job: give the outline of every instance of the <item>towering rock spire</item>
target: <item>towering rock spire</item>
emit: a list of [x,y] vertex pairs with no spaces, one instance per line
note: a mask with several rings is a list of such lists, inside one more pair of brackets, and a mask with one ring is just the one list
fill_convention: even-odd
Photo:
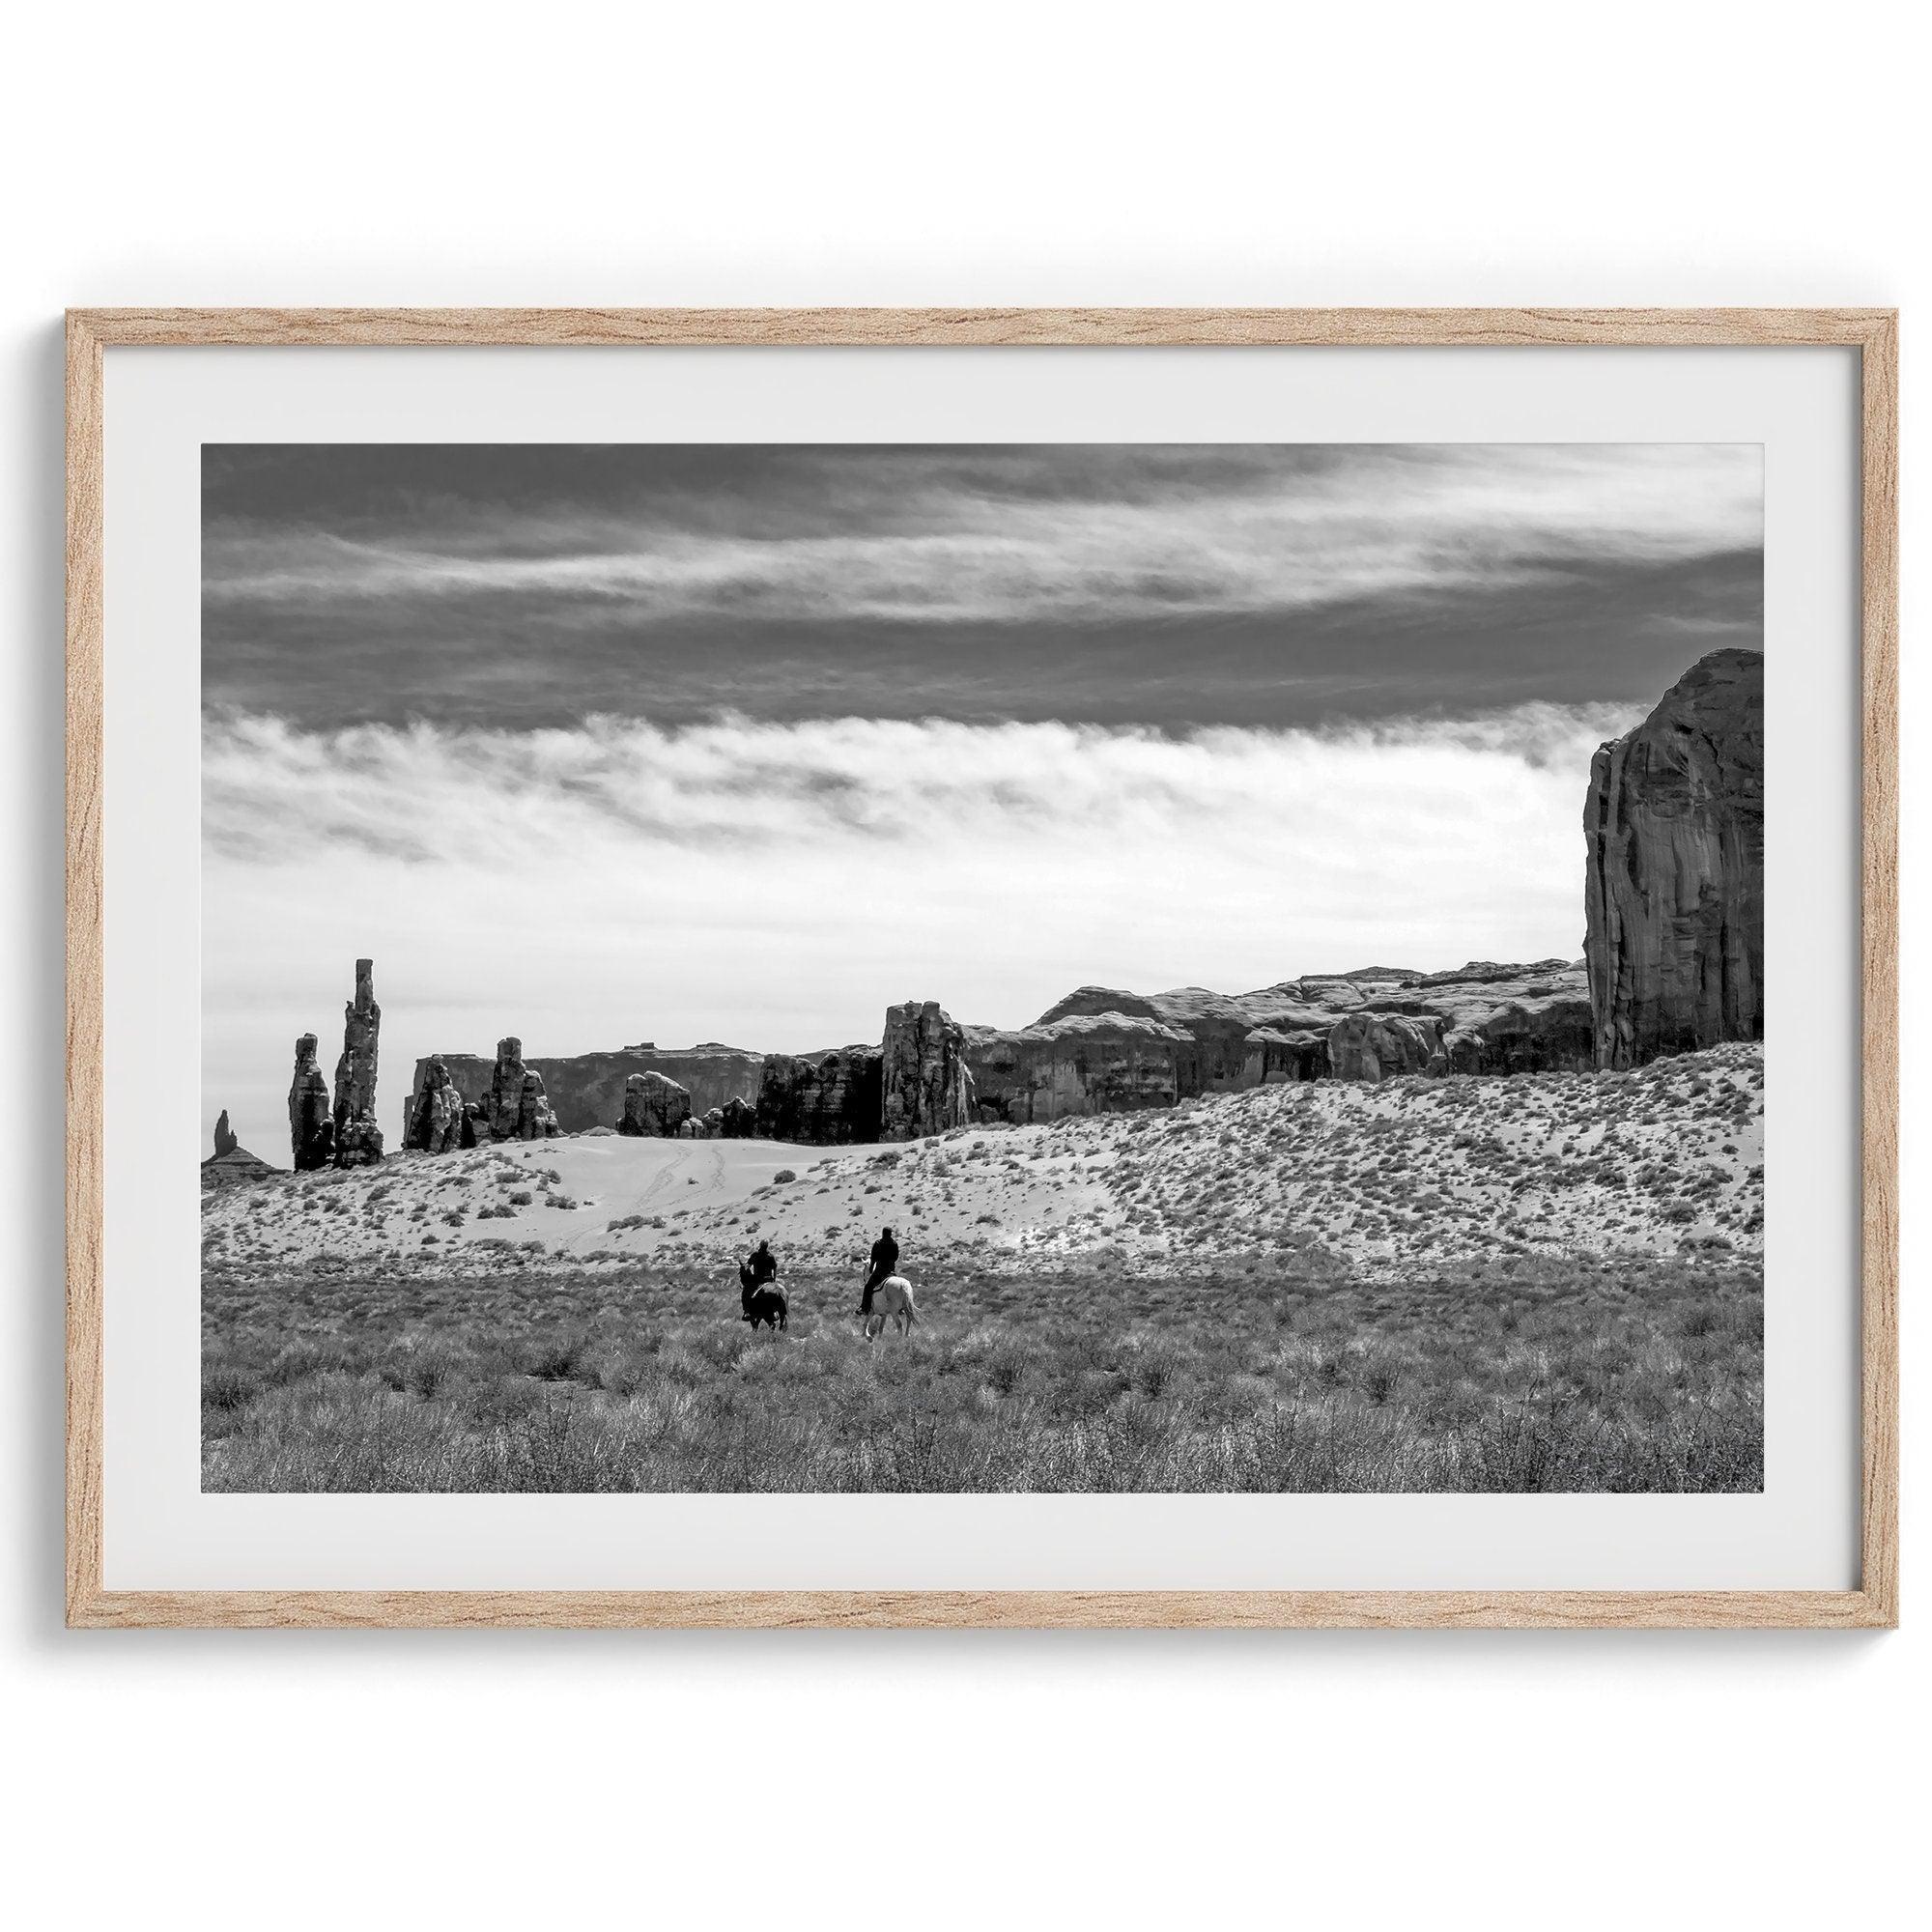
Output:
[[383,1157],[384,1138],[375,1114],[381,1011],[373,993],[373,961],[365,958],[356,960],[355,999],[345,1004],[344,1047],[336,1068],[334,1113],[335,1165],[345,1168],[375,1163]]
[[297,1040],[294,1074],[289,1095],[292,1163],[297,1172],[327,1167],[334,1151],[334,1129],[331,1118],[328,1088],[317,1063],[318,1039],[314,1034],[304,1034]]
[[1727,649],[1711,653],[1685,674],[1639,727],[1596,752],[1586,802],[1586,952],[1597,1065],[1624,1069],[1664,1055],[1763,1037],[1763,660],[1761,652]]
[[227,1109],[222,1109],[214,1125],[213,1137],[213,1157],[220,1158],[235,1151],[240,1144],[232,1129]]

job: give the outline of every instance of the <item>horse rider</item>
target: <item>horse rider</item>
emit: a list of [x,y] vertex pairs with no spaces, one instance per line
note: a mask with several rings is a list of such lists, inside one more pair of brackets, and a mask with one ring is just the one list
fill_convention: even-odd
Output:
[[887,1227],[870,1250],[870,1271],[865,1284],[859,1312],[862,1317],[870,1315],[875,1290],[896,1271],[899,1252],[891,1228]]
[[780,1271],[777,1260],[770,1250],[768,1240],[762,1238],[757,1248],[751,1256],[747,1264],[750,1286],[756,1289],[776,1279]]

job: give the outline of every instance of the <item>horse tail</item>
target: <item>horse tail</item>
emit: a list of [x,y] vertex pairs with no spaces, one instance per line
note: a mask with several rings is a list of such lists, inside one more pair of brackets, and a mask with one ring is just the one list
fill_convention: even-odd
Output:
[[905,1309],[908,1332],[917,1320],[917,1313],[915,1301],[909,1285],[905,1293]]

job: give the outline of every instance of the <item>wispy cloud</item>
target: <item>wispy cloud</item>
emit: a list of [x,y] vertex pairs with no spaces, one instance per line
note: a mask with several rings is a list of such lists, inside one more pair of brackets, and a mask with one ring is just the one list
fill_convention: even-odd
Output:
[[285,712],[310,724],[425,716],[509,724],[573,722],[592,709],[687,717],[730,706],[766,717],[855,714],[1292,724],[1350,709],[1389,713],[1433,703],[1623,696],[1650,687],[1688,621],[1734,642],[1758,640],[1762,464],[1754,445],[1094,445],[1030,448],[618,447],[212,449],[205,458],[204,686],[213,701]]
[[[1161,610],[1178,616],[1301,611],[1351,597],[1535,576],[1607,554],[1651,562],[1747,549],[1759,539],[1759,452],[1747,445],[1523,445],[1346,450],[1314,467],[1291,450],[1245,451],[1248,461],[1146,462],[1133,471],[1111,449],[996,453],[769,452],[770,478],[752,466],[701,506],[645,492],[627,506],[482,500],[410,504],[373,529],[365,516],[268,523],[240,509],[216,510],[206,534],[206,597],[216,608],[327,599],[340,605],[414,596],[430,603],[517,593],[625,605],[640,622],[696,615],[931,622],[1106,621]],[[500,451],[474,459],[486,475]]]

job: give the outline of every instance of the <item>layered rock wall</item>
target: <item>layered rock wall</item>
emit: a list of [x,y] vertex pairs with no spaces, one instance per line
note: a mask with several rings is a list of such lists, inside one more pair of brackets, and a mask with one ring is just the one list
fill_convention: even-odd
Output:
[[973,1077],[968,1068],[964,1032],[935,1001],[906,1003],[888,1008],[881,1049],[882,1067],[881,1119],[877,1138],[891,1142],[934,1135],[967,1123],[973,1119]]
[[[1025,1029],[965,1028],[979,1118],[1019,1122],[1177,1103],[1200,1094],[1243,1090],[1279,1081],[1383,1077],[1394,1066],[1479,1073],[1586,1069],[1594,1064],[1587,981],[1581,963],[1548,959],[1520,965],[1477,962],[1440,975],[1374,967],[1335,976],[1313,976],[1233,997],[1191,987],[1148,996],[1105,987],[1080,987]],[[1372,1016],[1385,1023],[1382,1032],[1353,1025],[1336,1033],[1341,1023]],[[1432,1038],[1427,1048],[1405,1035],[1405,1020]]]
[[1443,1045],[1443,1026],[1440,1018],[1420,1018],[1399,1013],[1363,1012],[1345,1016],[1334,1023],[1327,1041],[1330,1075],[1336,1079],[1373,1082],[1395,1076],[1446,1072],[1449,1065]]
[[1628,1068],[1664,1055],[1763,1037],[1763,654],[1725,649],[1706,656],[1672,688],[1641,725],[1595,753],[1586,799],[1586,951],[1595,1063],[1605,1068]]
[[1021,1030],[964,1029],[978,1118],[1020,1124],[1050,1121],[1070,1115],[1169,1107],[1199,1091],[1199,1058],[1192,1037],[1181,1029],[1152,1018],[1110,1012],[1073,1016]]

